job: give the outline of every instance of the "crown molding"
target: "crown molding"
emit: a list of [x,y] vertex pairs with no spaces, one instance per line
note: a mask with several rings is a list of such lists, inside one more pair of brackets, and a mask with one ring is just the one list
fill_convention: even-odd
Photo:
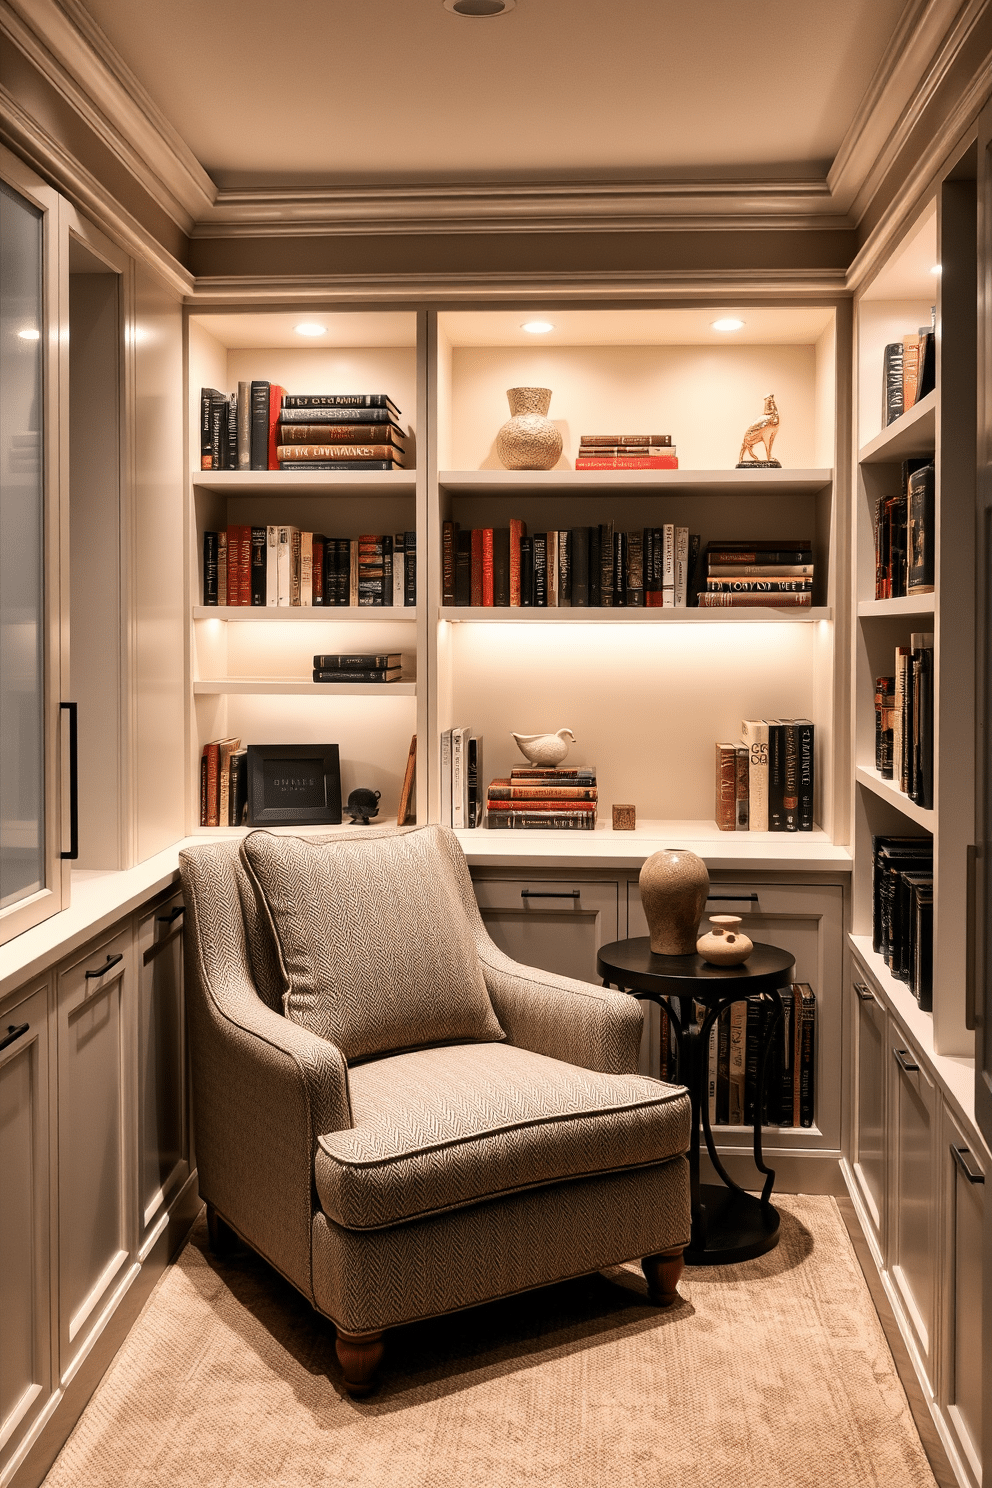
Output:
[[46,178],[56,183],[59,191],[124,249],[154,267],[173,290],[183,297],[193,289],[196,280],[162,246],[78,160],[26,113],[8,91],[0,85],[0,139]]
[[94,21],[78,0],[0,0],[0,30],[16,45],[183,232],[188,234],[196,221],[210,210],[216,193],[214,182]]
[[843,269],[817,271],[776,269],[738,272],[719,270],[645,272],[640,271],[543,273],[425,273],[316,276],[302,279],[296,276],[206,276],[197,278],[186,302],[199,308],[263,300],[271,304],[289,302],[312,305],[322,303],[389,302],[540,301],[649,299],[659,301],[692,297],[704,302],[743,298],[781,302],[783,296],[796,301],[847,298],[846,275]]

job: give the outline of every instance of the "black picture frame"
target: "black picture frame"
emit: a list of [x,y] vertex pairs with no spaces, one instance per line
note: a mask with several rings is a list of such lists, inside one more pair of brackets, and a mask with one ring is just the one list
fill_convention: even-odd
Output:
[[248,824],[254,827],[277,825],[321,825],[340,824],[342,820],[339,749],[337,744],[283,744],[279,745],[248,745],[247,750],[248,794]]

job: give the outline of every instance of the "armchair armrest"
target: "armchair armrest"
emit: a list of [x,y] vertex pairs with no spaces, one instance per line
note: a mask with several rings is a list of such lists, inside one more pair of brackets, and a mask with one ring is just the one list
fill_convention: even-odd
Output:
[[569,1063],[604,1073],[636,1073],[644,1017],[639,1002],[629,996],[517,963],[503,953],[484,932],[476,937],[483,974],[494,1010],[511,1044]]

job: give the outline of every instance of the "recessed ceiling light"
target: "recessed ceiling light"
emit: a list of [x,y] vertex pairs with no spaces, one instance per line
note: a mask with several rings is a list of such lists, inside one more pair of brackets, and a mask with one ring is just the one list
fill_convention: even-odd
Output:
[[930,273],[935,276],[940,276],[942,272],[942,264],[935,264],[930,268]]
[[729,332],[741,329],[745,324],[742,320],[731,317],[725,317],[717,320],[711,323],[713,329],[723,332]]
[[443,0],[444,8],[453,13],[460,16],[474,18],[489,18],[501,15],[514,8],[516,0]]
[[38,341],[40,338],[40,332],[36,329],[24,329],[17,333],[19,338],[28,341]]
[[326,334],[326,327],[317,323],[311,322],[305,322],[296,325],[294,329],[297,334],[308,337],[318,337]]
[[554,324],[541,320],[534,320],[523,323],[521,327],[524,331],[533,334],[545,334],[555,330]]

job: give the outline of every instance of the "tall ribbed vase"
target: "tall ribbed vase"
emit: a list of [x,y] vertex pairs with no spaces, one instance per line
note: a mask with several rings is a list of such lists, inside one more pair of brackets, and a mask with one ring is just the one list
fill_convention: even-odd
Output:
[[505,468],[524,470],[550,470],[557,464],[563,449],[562,437],[555,425],[547,416],[552,394],[551,390],[543,388],[513,388],[506,391],[512,417],[499,430],[496,437],[497,454]]
[[708,895],[709,877],[705,862],[689,849],[671,848],[656,852],[644,862],[639,877],[641,902],[649,926],[651,952],[664,955],[686,955],[695,952],[699,924]]

